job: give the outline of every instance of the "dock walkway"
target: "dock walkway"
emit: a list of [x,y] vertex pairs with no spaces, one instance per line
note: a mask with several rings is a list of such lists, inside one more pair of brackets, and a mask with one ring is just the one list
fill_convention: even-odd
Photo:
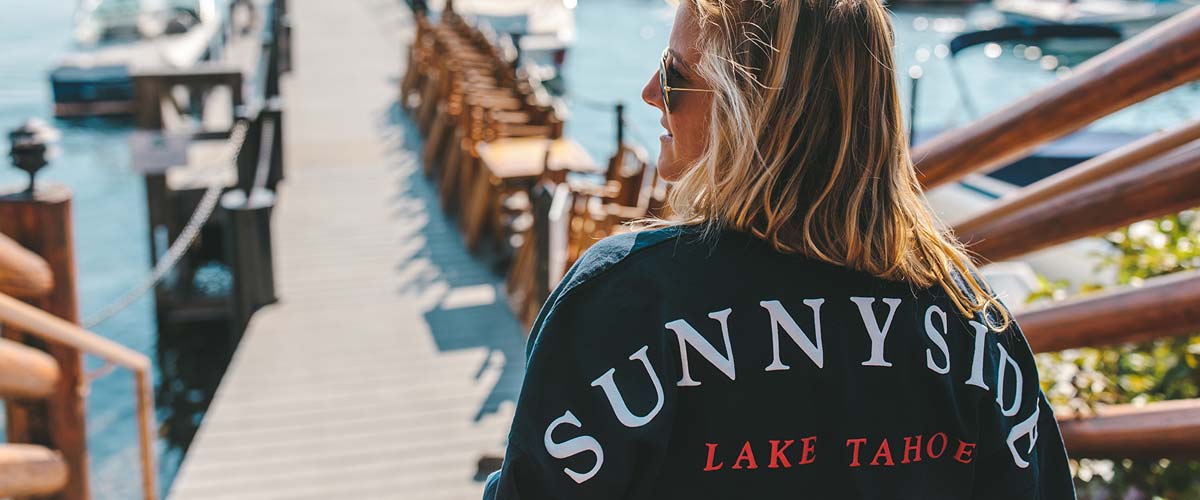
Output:
[[171,489],[171,500],[264,499],[479,499],[482,487],[475,465],[481,453],[502,450],[523,370],[523,334],[504,302],[498,278],[465,251],[456,228],[437,210],[436,193],[420,174],[418,135],[394,103],[404,62],[403,43],[412,36],[412,20],[402,1],[393,0],[290,1],[294,38],[294,71],[284,83],[287,178],[281,185],[273,225],[279,303],[259,311],[253,319]]

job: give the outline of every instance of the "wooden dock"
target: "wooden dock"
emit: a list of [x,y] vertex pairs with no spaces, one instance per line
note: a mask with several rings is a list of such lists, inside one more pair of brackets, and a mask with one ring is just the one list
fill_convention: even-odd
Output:
[[290,1],[294,35],[294,71],[284,84],[287,173],[273,218],[279,303],[260,310],[253,318],[168,496],[173,500],[345,498],[477,499],[483,490],[476,463],[482,453],[502,450],[523,370],[523,335],[502,297],[499,278],[467,253],[457,230],[437,208],[436,193],[420,173],[418,136],[396,105],[396,81],[403,73],[403,43],[414,29],[404,3],[394,0]]

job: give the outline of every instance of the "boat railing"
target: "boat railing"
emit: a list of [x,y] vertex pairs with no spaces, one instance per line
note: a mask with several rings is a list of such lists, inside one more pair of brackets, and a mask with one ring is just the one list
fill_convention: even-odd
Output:
[[[981,262],[1004,260],[1136,222],[1200,206],[1200,120],[1134,142],[1015,191],[952,229]],[[974,122],[945,133],[913,149],[911,155],[926,190],[974,173],[987,172],[1024,157],[1042,144],[1085,127],[1093,121],[1148,98],[1200,78],[1200,7],[1194,7],[1083,63],[1065,79]],[[1192,334],[1200,329],[1200,272],[1190,271],[1147,280],[1141,284],[1017,312],[1017,320],[1035,353],[1087,346],[1099,346]],[[1200,398],[1139,405],[1123,405],[1091,408],[1088,414],[1058,415],[1070,454],[1087,457],[1200,457]]]

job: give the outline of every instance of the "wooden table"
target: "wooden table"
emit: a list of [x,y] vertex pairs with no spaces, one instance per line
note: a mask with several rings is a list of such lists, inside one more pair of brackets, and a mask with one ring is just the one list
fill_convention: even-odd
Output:
[[601,168],[579,143],[570,139],[526,138],[506,138],[478,144],[477,149],[483,171],[475,177],[468,192],[463,220],[466,244],[473,251],[478,247],[479,241],[500,215],[500,203],[504,196],[529,189],[544,176],[562,182],[568,172],[602,173]]

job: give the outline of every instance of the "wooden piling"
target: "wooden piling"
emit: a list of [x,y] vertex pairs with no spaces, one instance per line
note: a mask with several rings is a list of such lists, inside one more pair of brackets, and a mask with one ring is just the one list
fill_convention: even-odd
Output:
[[[48,498],[56,500],[85,500],[89,498],[89,468],[87,455],[84,386],[85,381],[80,351],[59,343],[39,341],[19,329],[5,328],[2,334],[5,338],[45,350],[58,364],[60,375],[53,394],[49,398],[38,401],[6,401],[8,442],[35,444],[59,451],[67,465],[69,480],[61,492]],[[42,185],[32,196],[21,193],[0,195],[0,231],[45,260],[53,274],[53,289],[43,297],[30,300],[31,304],[69,322],[78,323],[78,313],[75,280],[76,271],[71,214],[71,193],[66,187]]]

